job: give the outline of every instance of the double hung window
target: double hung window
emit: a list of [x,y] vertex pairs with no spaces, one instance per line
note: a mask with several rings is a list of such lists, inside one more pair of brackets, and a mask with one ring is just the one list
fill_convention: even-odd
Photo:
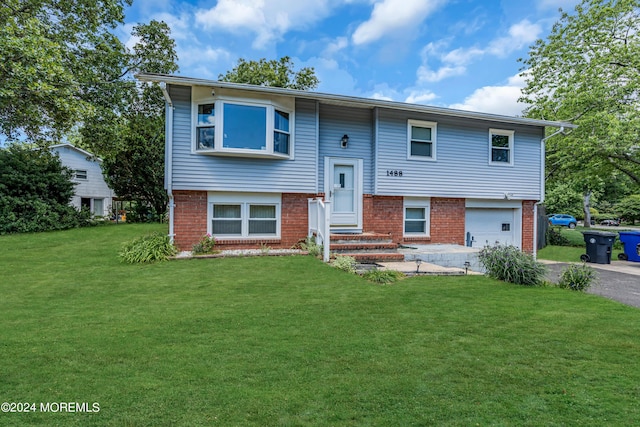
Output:
[[490,129],[490,164],[497,165],[513,165],[513,147],[514,131],[494,129]]
[[248,196],[232,195],[225,197],[214,196],[210,198],[211,212],[211,235],[222,238],[248,238],[279,237],[280,231],[280,196],[267,196],[263,195],[254,197]]
[[437,124],[434,122],[430,122],[414,120],[408,120],[408,145],[407,150],[409,159],[420,160],[436,160],[436,136]]
[[404,236],[430,236],[430,199],[412,198],[405,198],[404,203]]

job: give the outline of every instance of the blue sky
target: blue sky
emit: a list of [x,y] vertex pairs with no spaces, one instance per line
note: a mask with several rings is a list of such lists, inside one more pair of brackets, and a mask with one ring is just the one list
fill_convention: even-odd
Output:
[[578,0],[255,0],[181,1],[159,0],[134,0],[134,4],[126,10],[126,24],[122,29],[122,38],[130,45],[134,43],[128,36],[134,23],[162,20],[168,23],[176,42],[181,76],[213,79],[233,68],[239,58],[250,60],[275,59],[289,55],[297,67],[314,67],[320,82],[318,91],[336,94],[376,98],[509,115],[520,115],[523,107],[516,102],[524,82],[519,71],[522,65],[516,59],[527,56],[529,46],[538,38],[545,38],[559,17],[558,8],[572,10]]

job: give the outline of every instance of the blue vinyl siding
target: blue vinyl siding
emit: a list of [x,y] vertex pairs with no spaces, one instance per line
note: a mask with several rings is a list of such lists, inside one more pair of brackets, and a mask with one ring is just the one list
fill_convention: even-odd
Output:
[[[482,199],[502,199],[505,193],[511,193],[514,199],[539,200],[541,196],[541,160],[540,143],[544,130],[542,126],[515,125],[482,120],[378,108],[372,109],[322,103],[316,100],[296,99],[292,131],[294,151],[294,159],[270,159],[215,156],[192,153],[191,87],[169,85],[169,91],[174,104],[173,137],[173,188],[179,190],[233,191],[244,192],[281,192],[315,193],[324,191],[324,163],[326,157],[339,157],[363,160],[364,194],[435,197],[452,197]],[[409,119],[437,122],[436,161],[407,160],[407,123]],[[489,164],[489,128],[514,131],[514,166],[494,166]],[[340,140],[346,133],[350,137],[347,149],[340,148]],[[402,176],[386,177],[386,171],[402,171]]]
[[[324,183],[324,161],[326,157],[336,157],[362,159],[364,179],[363,190],[365,194],[373,194],[373,113],[371,109],[353,108],[341,106],[320,104],[320,121],[319,132],[320,146],[318,184],[320,190],[323,191]],[[345,134],[349,136],[348,148],[341,148],[340,143],[341,139]]]
[[[425,115],[380,109],[378,126],[379,144],[377,171],[377,190],[379,195],[402,195],[440,197],[483,198],[502,198],[505,192],[512,193],[515,199],[540,200],[541,178],[540,174],[541,162],[540,140],[543,133],[543,127],[518,126],[443,116]],[[437,162],[424,162],[407,160],[407,119],[413,119],[437,122]],[[514,149],[514,166],[489,166],[489,128],[515,130]],[[402,177],[386,177],[386,170],[402,170]]]
[[316,158],[317,154],[316,131],[316,103],[312,101],[297,101],[294,122],[294,159],[270,159],[215,156],[192,153],[191,87],[170,85],[169,92],[174,104],[173,145],[173,189],[180,190],[233,191],[244,192],[285,192],[312,193],[316,192]]

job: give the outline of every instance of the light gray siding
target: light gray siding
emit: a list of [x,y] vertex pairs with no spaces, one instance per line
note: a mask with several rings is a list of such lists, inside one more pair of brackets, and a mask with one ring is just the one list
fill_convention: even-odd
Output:
[[[541,195],[541,157],[540,140],[543,134],[543,127],[520,126],[475,120],[386,110],[380,110],[378,126],[379,148],[376,173],[378,195],[403,195],[437,197],[482,198],[503,198],[506,192],[515,199],[539,200]],[[437,122],[437,132],[436,161],[407,160],[407,119]],[[514,130],[514,166],[501,166],[489,165],[489,128],[497,129]],[[403,171],[401,177],[387,176],[387,170]]]
[[[363,160],[364,177],[363,190],[365,194],[373,194],[373,113],[371,109],[358,108],[320,104],[320,123],[319,127],[320,151],[318,183],[320,189],[324,189],[324,158],[331,157],[353,158]],[[340,141],[344,134],[349,136],[348,148],[341,148]]]
[[297,101],[296,106],[293,135],[294,159],[275,159],[216,156],[192,153],[191,87],[169,85],[169,93],[174,105],[173,130],[173,176],[172,183],[173,189],[180,190],[232,191],[255,192],[283,192],[314,193],[316,189],[316,158],[317,154],[316,121],[316,103],[312,101]]
[[101,161],[94,159],[88,159],[86,154],[79,151],[71,145],[61,145],[52,148],[52,152],[59,156],[62,165],[75,171],[78,170],[86,171],[86,179],[79,179],[75,177],[71,180],[76,184],[74,190],[74,195],[70,203],[74,208],[81,209],[81,201],[83,198],[88,199],[103,199],[102,206],[102,212],[93,211],[94,215],[109,216],[112,204],[113,192],[107,185],[104,179],[101,166]]

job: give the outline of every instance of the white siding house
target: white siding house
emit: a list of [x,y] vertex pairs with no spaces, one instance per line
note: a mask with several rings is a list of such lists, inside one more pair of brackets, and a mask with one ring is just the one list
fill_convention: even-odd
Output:
[[74,171],[74,175],[72,179],[76,184],[75,189],[75,194],[71,201],[71,205],[78,209],[85,207],[89,209],[94,216],[109,216],[113,200],[115,196],[113,192],[107,185],[103,177],[101,166],[102,160],[98,158],[86,151],[67,143],[50,146],[50,148],[53,153],[57,154],[61,161],[62,165]]

